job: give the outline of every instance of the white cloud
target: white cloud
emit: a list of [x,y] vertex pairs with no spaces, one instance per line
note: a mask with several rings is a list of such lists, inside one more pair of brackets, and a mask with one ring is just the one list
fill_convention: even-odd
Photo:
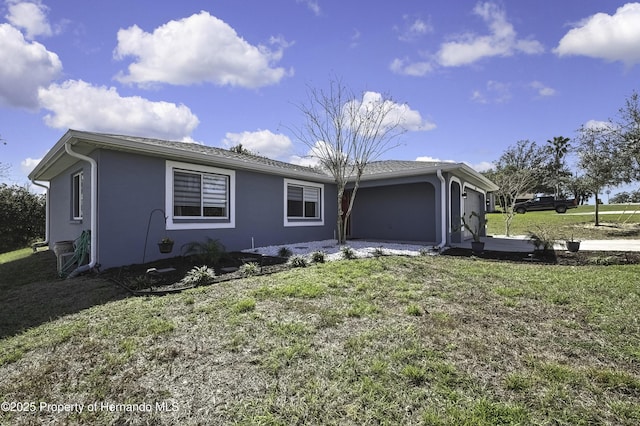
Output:
[[414,41],[424,35],[433,31],[433,28],[430,23],[426,22],[420,18],[414,18],[408,15],[403,16],[404,23],[402,27],[395,27],[395,31],[399,32],[398,40],[406,42],[410,42]]
[[54,53],[49,51],[40,43],[26,41],[21,32],[8,24],[0,24],[0,57],[5,59],[0,61],[0,101],[11,106],[33,109],[38,108],[38,88],[47,85],[62,72],[62,64],[58,56]]
[[40,89],[39,96],[42,107],[52,112],[43,118],[49,127],[65,129],[70,128],[90,131],[123,133],[175,140],[186,139],[199,123],[198,119],[187,106],[164,102],[153,102],[138,96],[130,97],[121,97],[115,88],[97,87],[80,80],[69,80],[59,85],[54,84],[45,89]]
[[474,164],[471,164],[467,162],[463,162],[472,168],[473,169],[479,172],[484,172],[489,170],[493,168],[494,164],[490,162],[486,161],[482,161],[482,162]]
[[21,171],[26,175],[27,175],[39,164],[42,159],[43,158],[35,159],[31,158],[27,158],[22,161],[20,165],[21,167]]
[[320,160],[316,157],[311,154],[306,155],[308,156],[301,156],[293,155],[289,158],[288,162],[296,165],[310,167],[315,167],[320,165]]
[[223,143],[226,147],[231,147],[240,144],[245,148],[254,153],[270,158],[281,158],[290,154],[293,145],[288,136],[281,134],[275,134],[268,130],[259,130],[254,132],[250,132],[246,131],[241,133],[226,133]]
[[474,9],[474,13],[482,18],[490,28],[490,35],[467,34],[457,37],[457,40],[443,43],[437,55],[437,60],[440,65],[450,67],[468,65],[487,57],[504,56],[511,56],[516,53],[535,54],[544,52],[544,48],[538,41],[518,39],[517,34],[512,24],[507,21],[505,11],[493,3],[488,2],[484,3],[478,3]]
[[484,90],[474,90],[470,99],[475,102],[484,104],[495,103],[506,103],[512,98],[510,84],[496,81],[488,81]]
[[128,66],[128,74],[119,73],[116,78],[121,82],[145,85],[156,83],[166,83],[176,85],[187,85],[208,82],[214,84],[255,88],[275,84],[292,73],[280,67],[274,69],[273,64],[282,58],[284,48],[289,45],[281,38],[271,38],[270,43],[275,50],[262,45],[253,46],[239,36],[231,26],[204,11],[187,18],[171,21],[157,28],[150,34],[135,25],[118,31],[118,44],[114,52],[115,58],[121,60],[132,55],[136,60]]
[[543,84],[543,83],[538,81],[534,81],[529,84],[529,88],[530,87],[536,91],[540,97],[548,97],[553,96],[556,94],[556,90]]
[[406,104],[400,104],[384,98],[381,93],[368,91],[364,93],[362,100],[355,100],[351,101],[354,107],[358,108],[362,114],[366,114],[366,111],[378,108],[387,112],[387,114],[382,124],[383,127],[388,126],[393,126],[397,124],[409,131],[427,131],[436,128],[435,124],[424,119],[418,111],[412,109]]
[[320,158],[326,158],[331,156],[335,153],[334,149],[332,145],[323,141],[317,141],[312,148],[307,151],[306,155],[302,156],[294,155],[290,156],[289,161],[290,163],[303,166],[312,167],[320,166]]
[[607,129],[611,128],[611,123],[606,121],[596,120],[589,120],[584,124],[584,128],[594,130]]
[[413,62],[407,59],[401,59],[397,58],[392,61],[390,68],[394,73],[413,76],[423,76],[432,72],[439,67],[457,67],[472,64],[484,58],[512,56],[519,53],[530,55],[544,53],[544,48],[541,43],[535,40],[518,38],[516,31],[511,23],[507,21],[506,12],[493,2],[477,3],[472,12],[483,19],[489,28],[489,35],[482,35],[467,33],[450,37],[451,41],[442,43],[437,53],[431,56],[425,54],[421,54],[425,59]]
[[596,14],[582,21],[574,28],[565,34],[554,51],[559,57],[578,55],[601,59],[612,62],[620,61],[629,66],[640,63],[640,21],[640,3],[629,3],[617,9],[615,15],[610,15],[603,13]]
[[357,29],[354,29],[350,41],[350,46],[351,48],[355,48],[359,46],[361,36],[361,32]]
[[315,0],[295,0],[298,2],[296,3],[301,3],[306,4],[309,9],[317,16],[321,16],[321,10],[319,5],[317,1]]
[[454,163],[457,161],[449,160],[441,160],[441,159],[429,156],[418,156],[415,161],[426,162],[434,162],[438,163],[441,162]]
[[391,71],[397,74],[412,76],[423,76],[432,72],[435,68],[434,63],[427,61],[423,61],[411,62],[408,58],[402,59],[397,58],[392,61],[390,67]]
[[26,38],[32,40],[38,36],[51,36],[53,32],[46,15],[48,8],[37,1],[32,2],[12,1],[8,1],[8,9],[9,13],[5,17],[14,27],[23,29],[26,33]]

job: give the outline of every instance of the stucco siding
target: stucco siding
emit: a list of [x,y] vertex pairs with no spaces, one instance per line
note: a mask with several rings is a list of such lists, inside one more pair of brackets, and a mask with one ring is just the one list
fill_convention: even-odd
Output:
[[[52,248],[56,242],[61,241],[74,240],[78,238],[84,229],[90,229],[90,204],[89,191],[91,179],[90,171],[88,163],[79,161],[52,180],[49,187],[49,208],[50,220],[49,241]],[[72,219],[72,176],[79,172],[83,172],[83,180],[82,187],[84,196],[82,202],[83,217],[81,221]]]
[[437,213],[436,192],[433,184],[428,182],[413,182],[415,183],[393,184],[374,187],[369,184],[357,191],[353,209],[351,226],[352,238],[367,238],[412,241],[433,242],[437,241]]
[[[284,227],[284,177],[239,170],[235,170],[235,205],[230,213],[235,219],[234,227],[218,229],[193,229],[165,230],[164,215],[172,215],[171,211],[165,212],[166,161],[161,158],[127,154],[114,151],[101,151],[99,155],[99,215],[98,219],[99,237],[98,261],[104,268],[135,263],[157,259],[181,254],[181,247],[192,241],[204,241],[207,237],[219,240],[229,251],[250,248],[253,240],[255,246],[288,244],[303,241],[332,238],[335,226],[336,204],[335,185],[325,184],[323,197],[324,209],[324,225],[305,227]],[[165,236],[175,240],[174,251],[170,254],[160,254],[156,243]],[[150,222],[148,237],[146,228]]]

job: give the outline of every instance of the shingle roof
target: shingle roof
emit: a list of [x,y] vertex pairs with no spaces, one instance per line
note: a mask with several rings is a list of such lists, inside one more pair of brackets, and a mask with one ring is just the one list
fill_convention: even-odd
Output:
[[415,171],[419,171],[424,169],[428,169],[432,170],[434,168],[445,165],[451,165],[456,163],[444,162],[434,162],[391,160],[385,160],[381,161],[370,162],[365,169],[364,174],[365,176],[399,172],[412,170]]
[[[187,152],[194,152],[213,156],[213,157],[230,159],[247,164],[248,167],[254,164],[260,164],[280,169],[315,174],[325,177],[331,175],[328,171],[320,167],[308,167],[280,161],[257,155],[239,153],[226,149],[199,144],[175,141],[169,141],[151,138],[123,135],[94,133],[94,134],[131,142],[153,146],[170,148]],[[391,160],[382,160],[369,163],[365,169],[364,176],[381,175],[391,173],[426,170],[430,171],[439,166],[455,164],[448,162],[434,162]]]
[[[97,147],[106,149],[121,150],[165,158],[214,164],[218,163],[227,167],[258,171],[301,179],[309,178],[327,182],[333,181],[330,173],[320,167],[308,167],[271,159],[257,155],[239,153],[226,149],[193,143],[182,142],[132,136],[69,130],[47,154],[30,174],[28,178],[38,180],[49,180],[71,165],[74,160],[65,155],[65,144],[75,140],[74,147],[86,155]],[[369,180],[381,179],[434,173],[438,170],[457,171],[464,174],[484,187],[495,187],[495,185],[482,175],[462,163],[385,160],[368,163],[362,178]]]
[[326,176],[325,172],[319,169],[280,161],[257,155],[239,153],[226,149],[204,145],[196,143],[181,142],[131,136],[110,134],[100,134],[104,136],[153,146],[166,147],[187,152],[194,152],[220,158],[232,159],[236,161],[244,163],[250,166],[253,164],[260,164],[281,169],[315,174]]

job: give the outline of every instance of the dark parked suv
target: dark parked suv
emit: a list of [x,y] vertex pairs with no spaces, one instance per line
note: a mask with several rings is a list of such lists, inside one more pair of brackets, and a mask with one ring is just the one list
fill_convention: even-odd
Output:
[[523,214],[529,211],[554,210],[558,213],[565,213],[569,209],[577,207],[575,198],[571,200],[561,199],[556,199],[552,196],[541,196],[522,202],[517,203],[513,206],[515,212]]

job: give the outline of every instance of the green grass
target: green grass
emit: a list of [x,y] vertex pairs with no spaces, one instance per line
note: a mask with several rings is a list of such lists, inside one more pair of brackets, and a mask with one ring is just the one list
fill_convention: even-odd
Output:
[[[500,263],[442,256],[410,258],[387,256],[379,258],[331,262],[267,276],[250,277],[156,298],[106,299],[35,324],[0,339],[0,400],[63,403],[107,401],[122,404],[157,403],[177,407],[177,411],[132,412],[36,413],[0,412],[0,424],[58,423],[63,424],[397,424],[451,425],[541,424],[586,424],[633,425],[640,423],[640,324],[637,320],[640,292],[637,283],[640,266],[598,266],[574,267]],[[88,280],[74,289],[87,295],[100,291],[97,283]],[[44,306],[17,299],[13,301],[23,313]],[[42,291],[57,283],[30,283],[30,290]],[[0,274],[10,262],[0,265]]]
[[[515,214],[511,226],[511,235],[526,235],[531,231],[535,232],[542,227],[549,235],[558,240],[565,240],[573,237],[578,240],[595,239],[640,239],[640,208],[634,215],[634,209],[639,206],[617,205],[600,205],[600,212],[621,212],[626,210],[625,214],[599,214],[601,226],[595,227],[594,205],[585,205],[569,210],[564,214],[559,214],[554,211],[546,211],[528,212],[524,214]],[[492,235],[504,235],[506,230],[502,213],[488,213],[487,234]]]
[[36,281],[57,279],[55,257],[52,251],[40,249],[36,254],[30,247],[18,250],[4,253],[0,253],[0,291],[6,291],[7,289]]

